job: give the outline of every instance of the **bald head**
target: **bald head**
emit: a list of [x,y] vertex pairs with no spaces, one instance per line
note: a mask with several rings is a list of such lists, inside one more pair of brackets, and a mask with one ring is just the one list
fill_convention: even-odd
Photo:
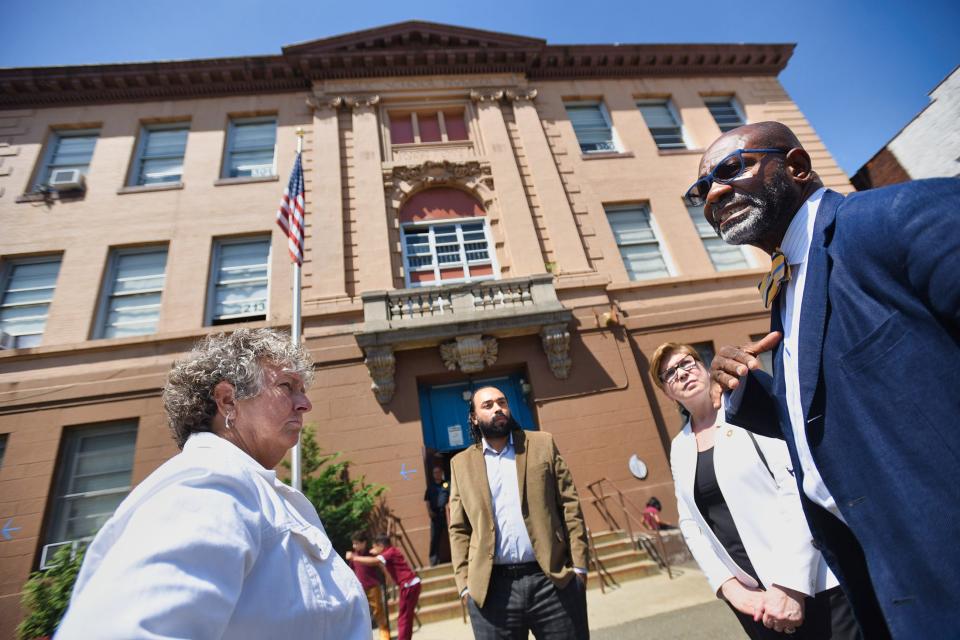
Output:
[[732,150],[746,148],[774,148],[788,150],[796,148],[803,149],[802,144],[790,128],[781,123],[772,120],[744,125],[731,130],[723,134],[709,146],[701,161],[700,170],[701,176],[704,172],[705,162],[709,162],[711,158],[715,161],[719,159],[716,155],[725,156]]

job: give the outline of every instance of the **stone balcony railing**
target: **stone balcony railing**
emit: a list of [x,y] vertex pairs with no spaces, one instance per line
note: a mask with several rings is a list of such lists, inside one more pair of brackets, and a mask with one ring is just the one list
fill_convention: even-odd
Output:
[[441,359],[449,369],[471,373],[479,371],[497,361],[497,339],[539,333],[552,370],[558,378],[566,378],[570,368],[568,323],[573,314],[559,302],[550,273],[528,277],[386,291],[367,292],[363,294],[364,326],[356,335],[357,342],[364,350],[377,395],[381,402],[387,402],[392,395],[396,351],[439,346]]

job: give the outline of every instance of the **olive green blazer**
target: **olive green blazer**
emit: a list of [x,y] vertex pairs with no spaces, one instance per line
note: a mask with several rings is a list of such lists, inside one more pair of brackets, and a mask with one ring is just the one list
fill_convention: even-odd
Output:
[[[513,437],[522,514],[538,563],[545,574],[561,589],[574,577],[573,567],[587,568],[588,552],[586,528],[577,492],[571,475],[550,434],[545,432],[514,430]],[[496,541],[491,498],[482,447],[474,445],[456,455],[451,462],[451,479],[449,531],[452,561],[457,586],[460,593],[466,587],[476,604],[482,607],[487,594],[494,558]]]

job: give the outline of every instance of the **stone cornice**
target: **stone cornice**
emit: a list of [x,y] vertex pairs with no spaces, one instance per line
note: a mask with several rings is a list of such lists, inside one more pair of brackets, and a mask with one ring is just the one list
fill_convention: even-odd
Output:
[[0,69],[0,109],[192,98],[304,91],[309,93],[314,81],[388,77],[508,73],[521,74],[531,81],[589,78],[671,76],[747,76],[776,75],[784,68],[793,51],[793,44],[696,44],[550,45],[539,39],[422,22],[407,22],[283,48],[281,55],[143,63]]

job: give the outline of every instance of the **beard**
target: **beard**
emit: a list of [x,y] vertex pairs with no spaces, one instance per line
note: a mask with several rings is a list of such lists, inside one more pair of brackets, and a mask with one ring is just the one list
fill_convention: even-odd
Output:
[[730,195],[713,205],[715,210],[722,210],[726,207],[748,206],[747,210],[740,214],[740,220],[721,228],[718,223],[713,222],[713,227],[721,238],[729,244],[738,245],[748,244],[755,245],[771,232],[789,212],[793,204],[790,194],[790,181],[782,166],[763,187],[760,194],[754,194],[732,191]]
[[[512,415],[507,416],[501,413],[496,413],[490,421],[477,420],[477,425],[483,437],[489,439],[506,437],[509,433],[515,429],[521,429],[520,425],[516,422]],[[505,416],[506,420],[498,422],[497,416]]]

